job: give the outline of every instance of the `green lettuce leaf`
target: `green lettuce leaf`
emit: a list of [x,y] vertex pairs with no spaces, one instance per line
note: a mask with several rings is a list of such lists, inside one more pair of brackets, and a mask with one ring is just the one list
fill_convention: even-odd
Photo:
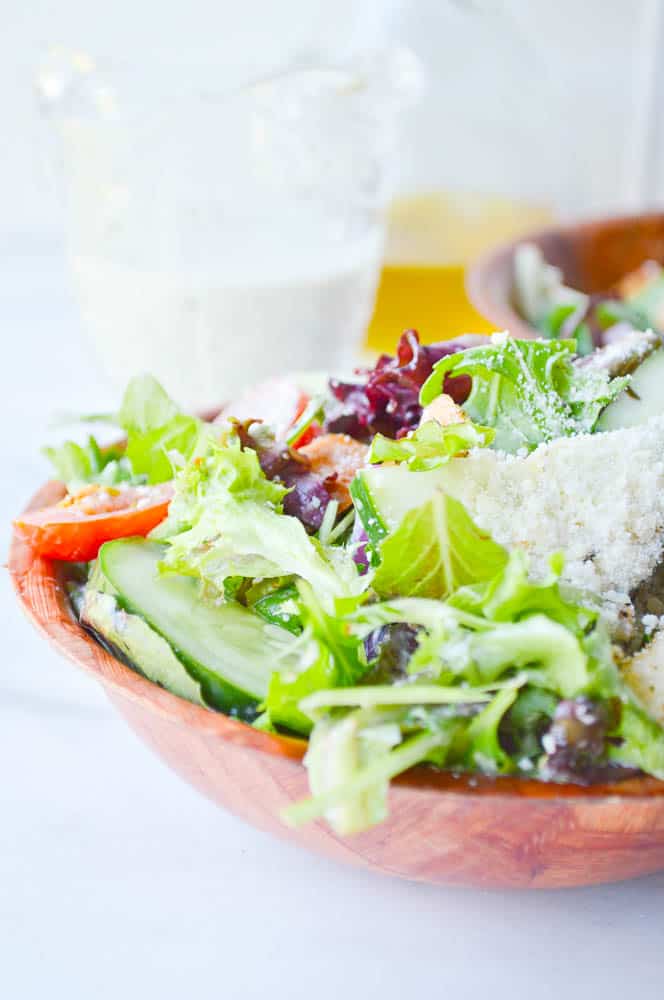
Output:
[[127,386],[118,416],[118,422],[127,434],[126,454],[135,476],[143,476],[148,483],[158,483],[172,479],[176,467],[190,457],[196,445],[201,428],[201,421],[195,417],[182,414],[160,384],[152,376],[144,375],[133,378]]
[[435,419],[426,422],[414,431],[399,440],[393,440],[378,434],[373,438],[368,457],[369,463],[395,462],[404,463],[413,471],[423,471],[436,468],[446,463],[454,456],[476,447],[484,447],[491,443],[494,437],[494,430],[478,426],[469,421],[442,426]]
[[160,483],[173,478],[175,468],[179,462],[184,462],[190,455],[197,441],[200,429],[200,421],[195,417],[180,415],[174,417],[166,424],[151,430],[144,431],[130,430],[127,437],[126,455],[135,476],[144,476],[148,483]]
[[169,396],[157,380],[148,373],[131,379],[126,388],[116,422],[128,432],[132,430],[146,431],[163,426],[180,413],[178,406]]
[[611,760],[622,765],[637,768],[664,781],[664,729],[639,706],[632,701],[622,704],[619,725],[613,736],[619,742],[609,748],[609,756]]
[[237,576],[249,578],[295,576],[308,581],[324,603],[331,609],[335,598],[346,596],[359,581],[350,556],[342,563],[337,554],[333,565],[317,542],[309,537],[299,520],[281,513],[285,487],[265,478],[255,451],[242,448],[237,440],[231,438],[225,446],[209,439],[204,454],[191,460],[175,477],[175,492],[167,517],[154,536],[169,543],[163,563],[163,570],[196,577],[223,595],[225,578]]
[[43,450],[56,469],[57,474],[71,492],[91,483],[110,485],[122,482],[155,484],[170,480],[176,469],[193,455],[204,426],[198,418],[182,414],[159,383],[150,375],[134,377],[127,386],[119,412],[114,415],[93,415],[84,419],[115,424],[126,433],[126,444],[102,449],[94,437],[89,437],[86,445],[82,446],[70,440],[59,447]]
[[387,814],[387,796],[390,779],[434,755],[439,766],[444,762],[446,749],[451,744],[457,724],[455,719],[449,719],[432,729],[420,731],[404,738],[408,728],[404,713],[357,710],[339,717],[331,716],[318,720],[312,733],[305,759],[312,797],[288,808],[281,816],[291,825],[301,825],[323,815],[338,835],[346,835],[363,831],[383,821]]
[[627,385],[628,377],[610,379],[606,373],[573,365],[575,342],[567,340],[515,340],[504,334],[497,334],[491,345],[473,348],[441,358],[422,387],[420,398],[422,405],[427,405],[441,393],[446,376],[468,375],[472,377],[472,390],[463,407],[470,419],[495,430],[494,448],[510,452],[534,448],[540,443],[593,430],[601,412]]
[[462,585],[490,579],[507,563],[507,552],[476,526],[460,502],[440,491],[420,507],[413,509],[406,514],[398,527],[383,540],[380,547],[380,563],[373,580],[373,587],[380,596],[397,595],[423,597],[445,598]]
[[94,436],[90,435],[84,445],[68,440],[60,446],[43,448],[43,452],[53,465],[58,479],[62,481],[71,493],[78,491],[86,485],[93,483],[110,486],[125,482],[136,482],[128,460],[124,455],[124,449],[116,447],[102,449]]
[[550,574],[547,579],[532,583],[528,576],[528,558],[522,550],[513,550],[503,569],[492,580],[459,588],[449,600],[449,605],[486,618],[492,621],[515,622],[531,614],[542,613],[581,637],[597,619],[597,612],[578,602],[575,595],[564,596],[560,589],[559,578],[563,568],[563,561],[560,555],[552,557]]

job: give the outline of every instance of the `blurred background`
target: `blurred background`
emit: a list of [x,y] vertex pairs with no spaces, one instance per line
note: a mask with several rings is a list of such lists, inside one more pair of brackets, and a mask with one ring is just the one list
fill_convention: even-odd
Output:
[[30,354],[28,370],[3,365],[9,397],[20,383],[20,409],[95,407],[114,398],[129,373],[149,367],[188,405],[212,403],[238,384],[283,368],[347,367],[363,354],[392,346],[402,328],[415,325],[427,341],[492,326],[469,305],[464,290],[464,266],[485,247],[551,220],[655,206],[664,194],[664,132],[658,110],[664,77],[657,55],[664,32],[664,12],[658,0],[566,0],[546,5],[517,0],[259,0],[142,4],[119,0],[104,9],[75,0],[54,5],[30,0],[5,17],[0,42],[0,112],[7,138],[0,161],[0,303],[3,337],[11,356]]

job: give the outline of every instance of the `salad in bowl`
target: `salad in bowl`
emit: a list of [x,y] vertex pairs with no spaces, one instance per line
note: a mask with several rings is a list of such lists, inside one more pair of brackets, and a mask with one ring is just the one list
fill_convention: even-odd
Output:
[[213,420],[184,414],[151,376],[131,379],[118,412],[105,418],[126,436],[112,447],[70,442],[47,452],[67,493],[60,503],[19,516],[14,528],[38,556],[63,562],[73,615],[112,654],[173,694],[267,732],[306,737],[310,797],[289,807],[283,819],[295,825],[324,817],[338,835],[363,831],[387,817],[389,780],[417,765],[465,773],[573,784],[612,783],[643,773],[664,780],[664,394],[663,338],[650,331],[638,331],[584,356],[573,339],[514,340],[506,333],[426,345],[408,330],[395,351],[351,379],[299,377],[266,383],[225,406]]

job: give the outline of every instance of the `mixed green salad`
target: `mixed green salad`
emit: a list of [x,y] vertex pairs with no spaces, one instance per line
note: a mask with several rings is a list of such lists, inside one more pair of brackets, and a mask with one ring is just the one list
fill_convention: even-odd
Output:
[[[648,627],[628,640],[605,611],[605,597],[565,582],[566,552],[554,548],[546,536],[508,545],[491,535],[490,520],[466,508],[455,485],[472,476],[483,455],[514,469],[565,439],[605,438],[657,422],[664,410],[659,378],[638,379],[654,363],[664,378],[664,355],[659,337],[646,333],[629,342],[620,356],[600,351],[580,359],[574,339],[513,340],[505,334],[425,346],[408,330],[396,351],[350,381],[322,380],[317,388],[294,381],[270,383],[237,400],[210,422],[182,413],[156,381],[147,375],[130,381],[118,413],[102,418],[122,429],[127,443],[104,450],[91,435],[85,446],[70,441],[47,453],[68,492],[62,503],[17,519],[16,529],[42,556],[68,561],[72,604],[82,624],[113,652],[153,681],[184,698],[265,731],[306,737],[310,798],[290,808],[284,819],[296,824],[324,817],[340,835],[366,830],[387,816],[389,780],[417,764],[485,775],[581,783],[615,781],[642,772],[664,779],[664,733],[644,687],[637,691],[627,668],[658,637],[659,619],[633,608],[635,618],[649,617]],[[534,551],[546,558],[534,572]]]

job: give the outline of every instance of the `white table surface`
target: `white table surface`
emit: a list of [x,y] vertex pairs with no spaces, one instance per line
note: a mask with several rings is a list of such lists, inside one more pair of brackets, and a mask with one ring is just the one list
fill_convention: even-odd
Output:
[[[0,673],[0,997],[10,1000],[101,1000],[105,998],[245,998],[430,997],[563,1000],[661,998],[664,994],[664,874],[616,886],[565,892],[495,892],[437,888],[389,880],[337,866],[255,831],[203,799],[150,754],[115,714],[96,685],[50,650],[17,611],[6,573],[0,577],[4,656]],[[113,403],[81,335],[59,254],[25,238],[0,247],[0,441],[1,469],[0,512],[5,524],[46,473],[38,448],[46,440],[48,418],[56,409],[100,409]]]

